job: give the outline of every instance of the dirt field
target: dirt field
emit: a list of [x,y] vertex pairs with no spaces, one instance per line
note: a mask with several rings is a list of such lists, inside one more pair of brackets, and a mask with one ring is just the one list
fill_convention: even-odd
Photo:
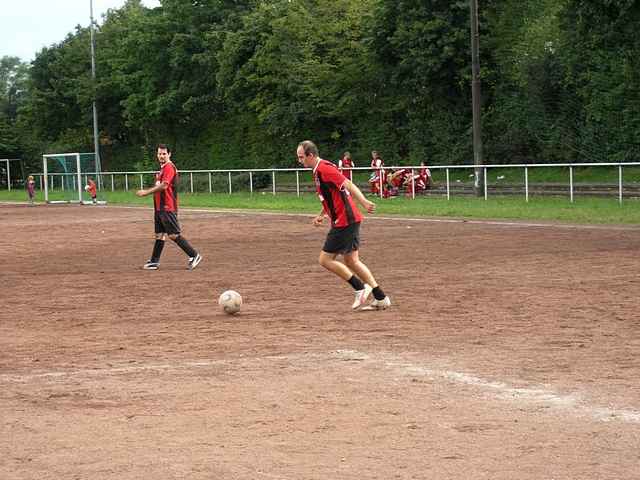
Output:
[[[497,222],[418,221],[369,218],[363,227],[362,255],[395,305],[384,312],[351,313],[352,290],[315,263],[326,231],[310,226],[310,217],[191,211],[180,212],[185,235],[206,257],[196,271],[186,271],[186,256],[173,244],[166,245],[160,271],[140,270],[153,247],[151,208],[0,205],[0,452],[0,479],[240,479],[244,480],[411,479],[640,479],[640,228],[517,225]],[[230,287],[242,293],[245,303],[241,314],[231,318],[217,309],[217,295]]]

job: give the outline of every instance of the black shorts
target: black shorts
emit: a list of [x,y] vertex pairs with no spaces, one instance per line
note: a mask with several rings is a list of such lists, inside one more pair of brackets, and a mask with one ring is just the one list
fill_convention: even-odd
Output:
[[180,228],[176,212],[156,211],[154,219],[155,223],[155,233],[157,234],[164,233],[172,235],[176,235],[180,234]]
[[360,241],[359,228],[360,230],[360,223],[355,223],[345,227],[334,227],[329,231],[322,250],[327,253],[338,254],[347,254],[358,250]]

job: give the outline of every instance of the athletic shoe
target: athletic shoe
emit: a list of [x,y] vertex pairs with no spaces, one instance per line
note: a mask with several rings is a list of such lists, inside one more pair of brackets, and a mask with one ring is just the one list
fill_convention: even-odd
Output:
[[372,287],[367,284],[364,284],[364,289],[355,292],[355,299],[352,305],[352,310],[358,310],[364,305],[372,290]]
[[391,302],[388,296],[385,296],[382,300],[378,300],[374,299],[369,306],[373,309],[378,310],[383,310],[391,306]]
[[189,258],[188,269],[190,270],[194,270],[202,260],[202,256],[198,253],[195,257],[191,257]]
[[159,267],[159,262],[154,262],[150,260],[144,264],[142,268],[146,270],[157,270]]

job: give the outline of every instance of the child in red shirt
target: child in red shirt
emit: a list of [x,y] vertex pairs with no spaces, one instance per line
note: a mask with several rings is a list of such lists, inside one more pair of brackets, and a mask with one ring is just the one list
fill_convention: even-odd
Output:
[[90,195],[92,199],[92,201],[95,205],[97,202],[97,187],[95,182],[92,178],[88,178],[88,183],[85,189]]
[[34,177],[30,175],[28,178],[26,185],[27,192],[28,194],[29,202],[32,206],[34,204],[35,190],[35,182]]

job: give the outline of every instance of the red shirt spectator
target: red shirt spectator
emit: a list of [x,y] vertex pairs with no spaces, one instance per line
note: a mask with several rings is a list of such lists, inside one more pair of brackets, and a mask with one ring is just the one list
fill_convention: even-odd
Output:
[[88,192],[92,198],[96,198],[97,194],[97,188],[96,183],[92,180],[94,179],[89,179],[88,182]]
[[352,169],[355,165],[351,157],[350,152],[345,152],[342,158],[338,162],[338,166],[340,173],[344,175],[348,179],[352,182]]

